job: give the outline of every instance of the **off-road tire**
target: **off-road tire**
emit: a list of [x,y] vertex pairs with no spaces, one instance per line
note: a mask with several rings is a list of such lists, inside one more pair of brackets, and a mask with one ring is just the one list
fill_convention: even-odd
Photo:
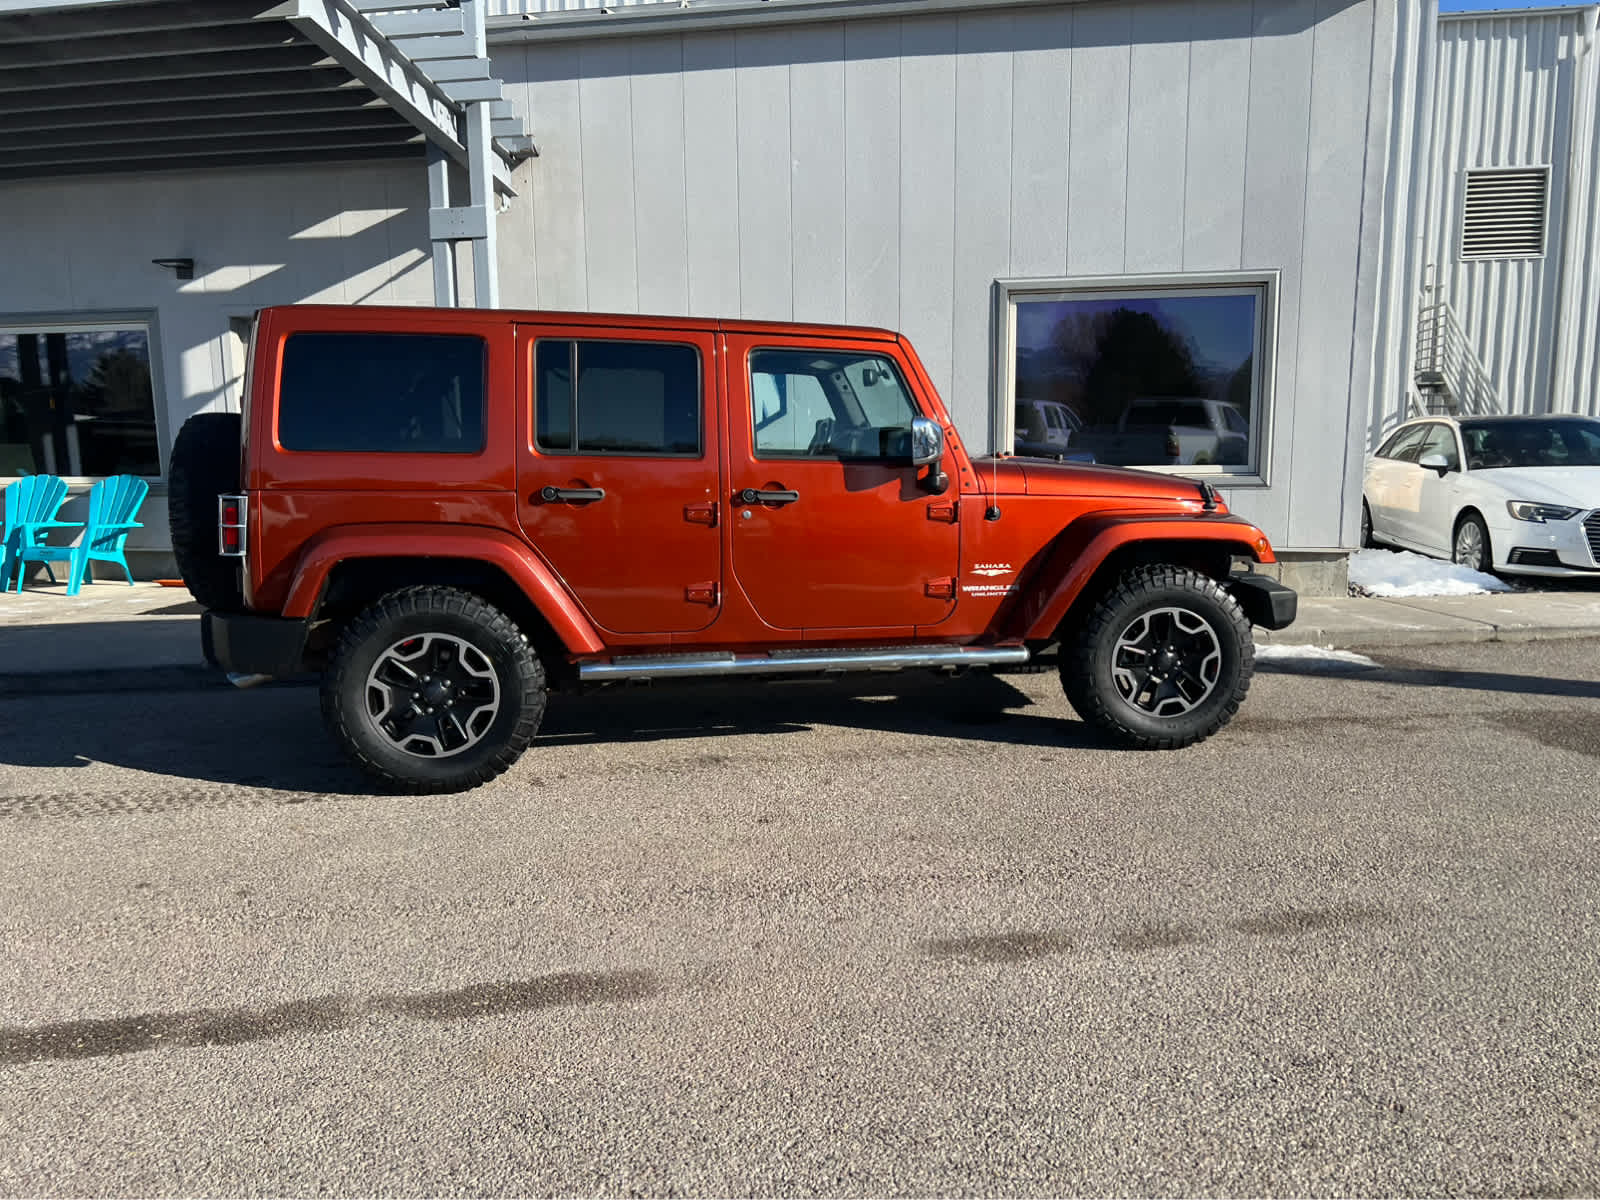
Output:
[[169,532],[180,575],[191,594],[205,608],[221,612],[237,612],[243,608],[239,561],[221,556],[218,541],[218,496],[239,492],[241,416],[233,413],[201,413],[187,419],[173,444],[168,473]]
[[[1061,681],[1068,700],[1079,714],[1121,746],[1140,749],[1175,749],[1204,740],[1224,726],[1237,712],[1248,691],[1254,666],[1254,647],[1250,623],[1238,603],[1217,580],[1188,568],[1161,564],[1132,568],[1096,603],[1079,630],[1062,638]],[[1214,635],[1222,659],[1213,685],[1190,711],[1178,715],[1158,716],[1137,707],[1122,695],[1113,677],[1113,656],[1118,640],[1145,614],[1159,609],[1177,609],[1201,619]]]
[[[466,791],[497,777],[513,765],[535,736],[546,708],[546,671],[524,634],[508,616],[474,594],[443,586],[417,586],[390,593],[367,608],[343,630],[322,683],[321,698],[325,724],[355,764],[387,790],[410,795]],[[489,660],[498,684],[498,708],[480,741],[449,757],[426,757],[403,750],[379,728],[368,708],[368,679],[380,658],[404,641],[430,634],[464,641]]]

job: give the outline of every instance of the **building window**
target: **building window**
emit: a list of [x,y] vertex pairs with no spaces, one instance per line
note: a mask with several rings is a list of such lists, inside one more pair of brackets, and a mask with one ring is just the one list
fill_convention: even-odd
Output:
[[486,345],[480,337],[460,335],[337,333],[303,333],[290,336],[284,350],[278,410],[278,440],[286,451],[310,451],[474,454],[484,449],[486,417]]
[[1527,169],[1468,170],[1466,174],[1460,255],[1464,259],[1541,258],[1545,252],[1549,173],[1547,166]]
[[42,473],[71,477],[99,477],[122,474],[157,477],[160,473],[149,326],[142,322],[103,322],[90,319],[43,324],[0,322],[0,478]]
[[703,443],[699,352],[694,347],[671,343],[540,340],[535,353],[536,446],[543,452],[637,456],[701,456]]
[[1000,448],[1022,455],[1230,477],[1230,483],[1266,483],[1276,318],[1276,272],[1220,275],[1000,281],[1001,401],[996,417]]

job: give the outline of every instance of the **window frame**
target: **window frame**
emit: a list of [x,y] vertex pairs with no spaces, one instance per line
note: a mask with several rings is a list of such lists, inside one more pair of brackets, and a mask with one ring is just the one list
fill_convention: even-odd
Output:
[[[163,495],[171,448],[158,311],[154,309],[93,309],[81,311],[50,311],[30,313],[0,312],[0,336],[21,334],[58,332],[75,333],[110,332],[135,328],[143,328],[148,346],[152,411],[157,453],[157,474],[139,476],[152,486],[152,492]],[[87,488],[105,477],[92,475],[58,475],[73,489]],[[23,477],[0,474],[0,486]]]
[[994,354],[992,378],[996,381],[991,407],[996,452],[1008,454],[1015,443],[1017,312],[1019,302],[1134,299],[1178,299],[1194,297],[1252,295],[1257,297],[1256,328],[1253,335],[1252,410],[1248,460],[1241,468],[1217,464],[1190,465],[1130,464],[1134,469],[1218,480],[1226,487],[1265,488],[1271,483],[1275,419],[1281,273],[1278,269],[1087,276],[1001,278],[994,282]]
[[[275,401],[272,410],[271,439],[277,453],[292,457],[323,455],[371,455],[408,460],[421,457],[445,457],[464,460],[485,455],[490,450],[492,419],[491,388],[492,375],[490,338],[481,333],[437,330],[412,331],[330,328],[293,329],[281,338],[276,357],[277,383]],[[298,337],[379,337],[383,338],[446,337],[478,342],[482,356],[482,435],[477,445],[470,449],[445,450],[436,448],[420,449],[327,448],[311,449],[288,446],[283,440],[283,377],[291,343]],[[253,348],[247,348],[247,359],[253,352]]]
[[754,357],[762,353],[831,354],[861,358],[875,357],[888,363],[910,407],[911,419],[927,415],[918,403],[917,392],[908,384],[906,373],[892,354],[876,350],[850,349],[842,345],[792,345],[755,345],[748,348],[744,363],[745,388],[751,422],[749,426],[751,460],[763,462],[810,462],[867,465],[903,464],[899,457],[886,455],[845,457],[837,454],[811,454],[803,452],[762,452],[757,444],[757,429],[755,419],[753,368]]
[[[696,461],[706,459],[708,451],[705,361],[699,345],[694,342],[652,338],[581,337],[540,334],[533,337],[528,360],[531,369],[528,399],[532,450],[541,457],[626,459],[630,458]],[[696,367],[697,423],[698,449],[692,453],[676,451],[640,451],[584,450],[579,447],[579,388],[577,347],[580,342],[594,344],[658,347],[664,346],[688,349],[694,354]],[[540,383],[538,364],[540,347],[547,343],[566,343],[569,348],[569,368],[572,372],[571,449],[548,448],[541,443],[538,423],[538,406]]]

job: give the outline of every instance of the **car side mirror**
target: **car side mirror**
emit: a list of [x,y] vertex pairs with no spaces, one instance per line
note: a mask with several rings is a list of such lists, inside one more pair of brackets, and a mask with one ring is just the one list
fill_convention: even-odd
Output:
[[918,416],[913,418],[911,426],[911,465],[916,468],[930,467],[929,473],[921,482],[925,489],[935,494],[942,494],[948,487],[948,476],[942,469],[942,461],[945,451],[945,440],[942,425],[928,417]]
[[1423,456],[1418,461],[1418,465],[1426,469],[1431,469],[1437,471],[1441,478],[1452,469],[1447,458],[1441,454],[1434,453]]

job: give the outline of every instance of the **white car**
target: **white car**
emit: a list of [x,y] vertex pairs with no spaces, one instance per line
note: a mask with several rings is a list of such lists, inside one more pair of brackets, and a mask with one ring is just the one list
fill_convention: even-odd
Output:
[[1430,417],[1407,422],[1392,432],[1366,462],[1362,515],[1362,545],[1385,544],[1448,559],[1476,570],[1551,576],[1600,575],[1600,420],[1573,416],[1504,416],[1477,418]]

